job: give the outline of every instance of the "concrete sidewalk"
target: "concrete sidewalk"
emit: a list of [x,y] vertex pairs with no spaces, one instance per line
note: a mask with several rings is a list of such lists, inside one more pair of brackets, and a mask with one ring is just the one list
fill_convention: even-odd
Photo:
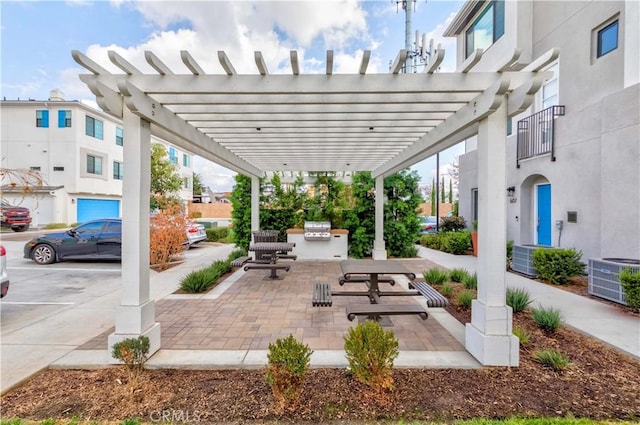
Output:
[[[640,359],[640,319],[624,312],[619,308],[609,303],[574,294],[536,281],[514,273],[508,272],[506,276],[507,287],[527,289],[533,300],[532,306],[554,307],[561,311],[562,317],[566,324],[579,331],[592,336],[633,356]],[[476,271],[478,258],[469,255],[458,256],[431,249],[420,247],[419,256],[449,269],[456,268],[463,268],[472,272]]]

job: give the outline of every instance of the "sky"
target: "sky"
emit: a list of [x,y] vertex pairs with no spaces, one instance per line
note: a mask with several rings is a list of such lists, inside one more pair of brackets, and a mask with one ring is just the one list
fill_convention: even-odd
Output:
[[[270,73],[290,73],[289,50],[297,50],[301,63],[301,73],[324,73],[326,50],[334,50],[334,73],[357,73],[363,50],[372,50],[368,73],[388,73],[389,64],[405,46],[405,13],[399,0],[361,1],[351,0],[235,1],[149,1],[113,0],[21,1],[1,0],[0,4],[1,34],[0,97],[7,100],[24,99],[47,100],[52,89],[61,89],[66,100],[79,100],[97,107],[94,97],[77,75],[88,72],[73,61],[71,51],[77,49],[113,73],[121,73],[108,59],[107,51],[113,49],[144,72],[152,72],[144,57],[144,50],[151,50],[175,72],[187,72],[180,59],[179,50],[188,50],[207,73],[223,74],[216,51],[224,49],[238,73],[257,74],[253,52],[261,50]],[[443,32],[464,2],[451,0],[417,0],[408,4],[413,5],[412,33],[425,34],[446,51],[441,71],[455,71],[455,39],[442,37]],[[196,156],[193,169],[214,192],[232,190],[234,172]],[[412,167],[421,176],[421,185],[430,185],[436,173],[435,155]],[[440,175],[447,175],[447,170],[458,155],[465,152],[462,144],[440,153]]]

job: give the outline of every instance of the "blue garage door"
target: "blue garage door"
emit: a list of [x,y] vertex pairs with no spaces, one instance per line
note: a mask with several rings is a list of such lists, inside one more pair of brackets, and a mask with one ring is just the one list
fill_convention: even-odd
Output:
[[79,198],[77,201],[77,222],[84,222],[95,219],[110,218],[115,218],[120,217],[120,200],[87,199]]

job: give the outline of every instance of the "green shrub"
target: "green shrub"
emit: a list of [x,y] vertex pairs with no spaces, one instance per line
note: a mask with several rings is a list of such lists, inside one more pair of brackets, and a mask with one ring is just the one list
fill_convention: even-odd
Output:
[[554,308],[547,308],[539,307],[531,309],[533,319],[537,325],[539,327],[545,331],[552,332],[558,329],[562,324],[562,319],[561,314],[559,310]]
[[466,289],[477,289],[477,273],[475,272],[472,274],[468,274],[462,279],[462,283]]
[[399,354],[398,341],[391,330],[386,331],[375,321],[368,320],[350,329],[344,338],[346,355],[351,371],[357,380],[376,390],[393,389],[393,363]]
[[453,293],[453,287],[450,283],[446,282],[445,282],[440,289],[440,292],[446,297],[450,297]]
[[471,236],[470,232],[464,231],[456,231],[454,232],[448,232],[442,233],[441,247],[440,250],[452,254],[456,255],[460,255],[465,254],[471,245]]
[[48,230],[59,229],[69,228],[70,227],[68,224],[64,223],[48,223],[44,228]]
[[227,258],[228,261],[230,262],[240,257],[247,256],[247,251],[243,249],[239,248],[232,251]]
[[207,291],[212,285],[216,284],[220,277],[231,271],[231,260],[227,259],[228,260],[217,260],[211,265],[205,268],[191,272],[181,279],[180,284],[181,289],[189,293],[199,293]]
[[508,240],[506,244],[506,252],[507,258],[508,260],[512,260],[513,255],[513,251],[514,241],[512,240]]
[[633,270],[631,267],[624,267],[619,274],[620,283],[623,289],[625,301],[629,307],[635,310],[640,310],[640,269]]
[[121,425],[140,425],[141,423],[141,421],[139,419],[135,418],[128,418],[121,422]]
[[585,264],[581,262],[582,252],[574,249],[555,249],[539,248],[534,250],[533,255],[533,265],[538,272],[540,278],[548,281],[554,284],[562,285],[567,284],[570,277],[585,274]]
[[430,234],[422,235],[420,241],[421,245],[431,249],[440,250],[442,246],[443,240],[443,233],[436,233],[434,234]]
[[148,337],[144,336],[139,336],[136,338],[128,338],[114,344],[112,348],[112,357],[122,362],[126,367],[129,379],[128,383],[132,392],[137,385],[138,378],[143,369],[145,363],[150,349],[150,342]]
[[512,308],[514,314],[525,310],[532,301],[529,292],[523,288],[506,288],[506,304]]
[[206,229],[207,238],[206,240],[210,242],[226,242],[229,237],[229,227],[215,227]]
[[560,352],[556,350],[552,349],[547,349],[534,352],[533,357],[535,361],[558,372],[562,371],[566,368],[571,364],[567,356]]
[[469,290],[465,290],[465,291],[460,292],[457,297],[457,304],[460,308],[467,309],[471,308],[473,299],[475,298],[475,294],[474,292]]
[[467,270],[462,268],[453,268],[449,273],[449,277],[451,281],[455,282],[460,283],[463,281],[464,277],[468,275],[469,274]]
[[441,270],[435,267],[423,272],[423,277],[428,284],[435,285],[440,285],[444,283],[448,280],[448,273]]
[[514,327],[512,333],[519,339],[520,345],[526,345],[529,343],[531,336],[529,332],[525,329],[524,328]]
[[449,217],[443,217],[440,221],[440,227],[441,231],[445,232],[449,232],[463,230],[466,228],[466,223],[464,217],[458,216],[453,216]]
[[295,409],[297,403],[301,396],[304,385],[304,380],[308,372],[310,365],[310,357],[313,352],[308,346],[296,340],[294,336],[290,334],[287,338],[282,339],[278,339],[273,343],[269,344],[268,361],[266,369],[266,381],[270,386],[279,411],[287,409]]

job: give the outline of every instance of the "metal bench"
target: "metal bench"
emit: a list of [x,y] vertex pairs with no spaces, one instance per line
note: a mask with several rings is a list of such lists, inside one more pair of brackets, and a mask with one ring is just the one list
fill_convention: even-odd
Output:
[[417,290],[425,299],[428,307],[446,307],[449,303],[448,299],[443,295],[436,290],[427,283],[422,281],[409,281],[409,288]]
[[243,256],[235,259],[230,263],[231,267],[237,268],[241,267],[250,260],[251,260],[251,257],[249,256]]
[[277,270],[284,270],[288,272],[290,269],[290,265],[283,265],[272,263],[263,264],[261,263],[249,263],[244,266],[244,270],[247,271],[251,269],[262,269],[271,271],[269,278],[274,279],[278,279]]
[[314,283],[313,295],[312,302],[312,306],[316,306],[323,307],[332,306],[332,299],[331,288],[329,284],[325,283]]
[[[347,282],[351,283],[352,282],[368,282],[370,278],[368,275],[349,275],[349,277],[341,276],[339,279],[339,285],[343,286]],[[379,276],[378,282],[384,282],[388,283],[392,286],[395,285],[395,280],[389,276]]]
[[297,255],[293,255],[284,253],[278,253],[276,254],[278,259],[287,259],[294,260],[294,262],[297,258]]
[[421,319],[426,320],[428,316],[427,312],[420,306],[416,304],[351,304],[353,305],[348,305],[346,311],[348,320],[352,321],[357,316],[367,315],[367,319],[379,321],[381,316],[394,315],[402,315],[415,314],[419,315]]

